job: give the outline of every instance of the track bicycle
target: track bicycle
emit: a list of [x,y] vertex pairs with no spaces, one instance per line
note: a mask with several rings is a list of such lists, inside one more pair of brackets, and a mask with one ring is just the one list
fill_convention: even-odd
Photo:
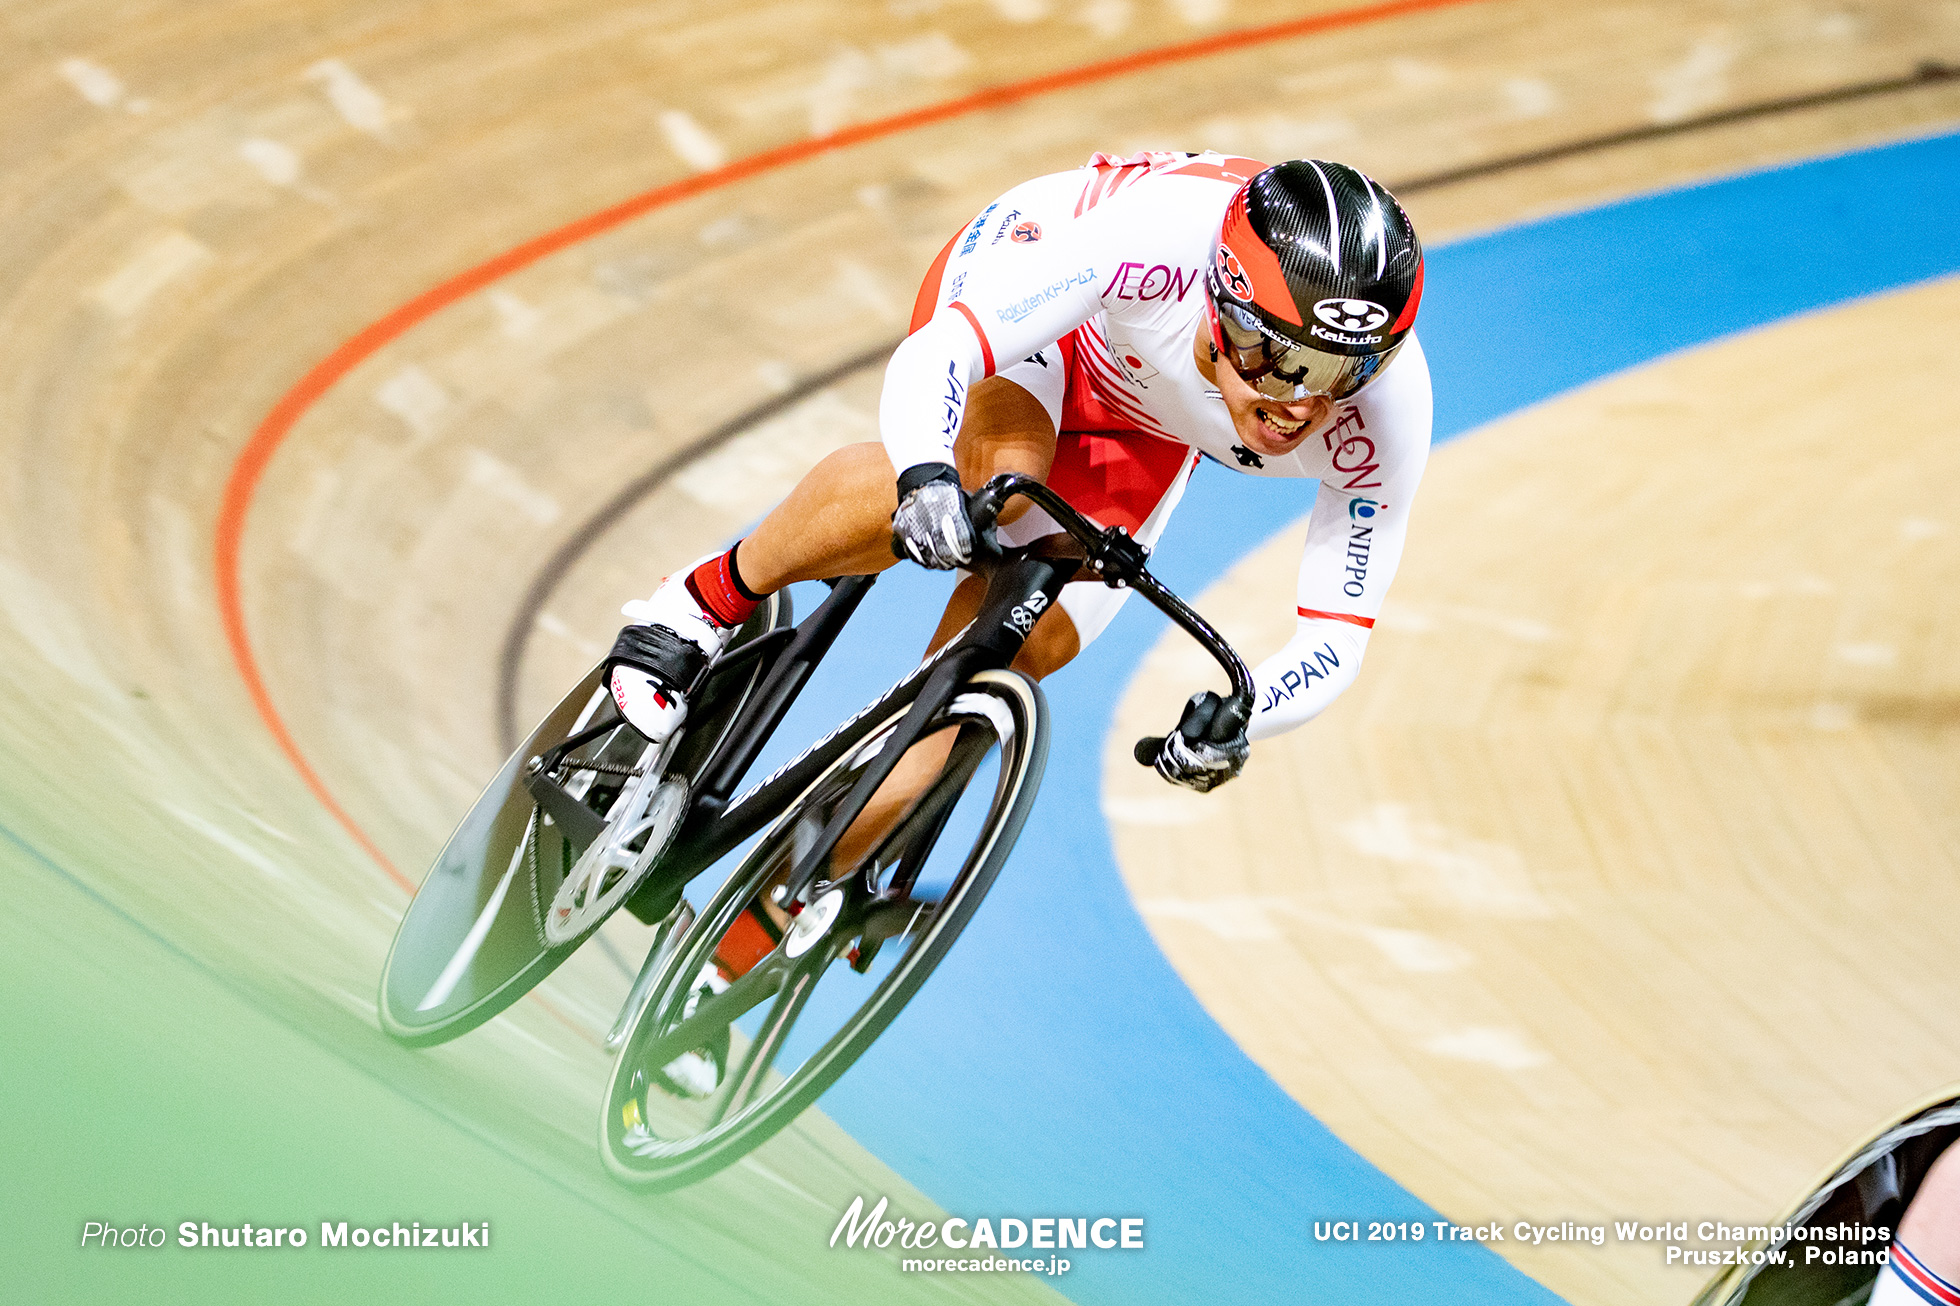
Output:
[[[1241,726],[1250,715],[1254,687],[1243,661],[1209,625],[1146,570],[1148,551],[1119,528],[1101,529],[1036,480],[1008,473],[986,483],[970,502],[987,587],[975,619],[881,696],[741,795],[730,797],[876,577],[841,577],[809,619],[793,627],[785,593],[768,598],[696,685],[688,724],[662,756],[620,718],[595,668],[512,757],[444,850],[403,923],[382,982],[382,1025],[405,1043],[437,1043],[489,1019],[541,979],[621,905],[658,929],[606,1043],[618,1051],[604,1096],[599,1149],[609,1172],[629,1183],[663,1190],[693,1182],[735,1161],[786,1125],[835,1081],[891,1022],[959,937],[1008,857],[1035,801],[1047,752],[1048,715],[1041,687],[1010,666],[1038,618],[1074,579],[1131,587],[1195,638],[1226,670],[1233,692],[1220,709]],[[1045,510],[1063,531],[1015,549],[996,546],[991,528],[1016,495]],[[698,910],[683,895],[688,882],[725,860],[735,865]],[[1153,765],[1162,739],[1142,739],[1134,753]]]

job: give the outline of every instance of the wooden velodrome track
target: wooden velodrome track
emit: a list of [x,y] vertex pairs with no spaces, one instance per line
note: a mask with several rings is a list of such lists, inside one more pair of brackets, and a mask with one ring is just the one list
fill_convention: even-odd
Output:
[[[731,178],[722,166],[993,88],[1262,24],[1344,12],[1335,5],[897,2],[886,6],[715,7],[47,4],[4,11],[7,135],[0,143],[0,633],[4,854],[24,885],[67,874],[38,930],[56,963],[115,972],[109,936],[133,923],[174,950],[154,984],[193,970],[394,1094],[440,1108],[459,1182],[509,1162],[643,1238],[647,1256],[734,1265],[763,1299],[828,1298],[862,1285],[834,1263],[752,1249],[754,1211],[813,1247],[853,1193],[905,1186],[816,1115],[741,1171],[664,1204],[659,1221],[599,1179],[588,1139],[603,1058],[593,1044],[625,982],[597,949],[487,1031],[434,1054],[398,1054],[371,1032],[371,990],[405,890],[499,757],[499,693],[532,718],[610,637],[619,601],[742,527],[826,448],[870,435],[876,371],[860,369],[668,476],[556,572],[546,562],[621,485],[754,408],[894,339],[921,271],[946,234],[1009,183],[1107,149],[1214,146],[1262,156],[1335,155],[1393,182],[1733,106],[1890,79],[1960,50],[1960,13],[1922,5],[1413,5],[1161,63],[1120,65],[999,107],[929,116],[823,155]],[[1793,426],[1821,452],[1833,428],[1786,400],[1804,323],[1620,379],[1438,454],[1404,573],[1360,684],[1329,718],[1275,746],[1188,825],[1141,826],[1126,798],[1189,814],[1122,765],[1108,779],[1119,853],[1160,943],[1226,1029],[1304,1105],[1414,1193],[1456,1218],[1767,1215],[1868,1123],[1955,1072],[1955,1042],[1922,1013],[1952,1006],[1955,973],[1937,946],[1955,864],[1951,627],[1953,430],[1932,380],[1953,355],[1953,291],[1914,291],[1926,349],[1884,411],[1897,440],[1845,504],[1827,459],[1776,460]],[[1960,95],[1949,82],[1768,115],[1421,190],[1410,205],[1430,242],[1583,203],[1953,123]],[[1698,416],[1717,385],[1778,425],[1733,423],[1734,456],[1773,468],[1774,511],[1672,492],[1651,419]],[[1684,1300],[1696,1279],[1613,1250],[1519,1258],[1527,1272],[1578,1301]],[[711,183],[406,318],[390,311],[544,232],[690,177]],[[1285,543],[1256,555],[1205,606],[1255,655],[1282,638]],[[1575,547],[1547,551],[1480,512],[1489,490],[1539,466]],[[1315,840],[1280,852],[1241,832],[1231,864],[1189,854],[1276,800],[1298,805]],[[1146,668],[1113,738],[1129,739],[1181,694],[1173,655]],[[1516,910],[1471,910],[1438,897],[1455,872],[1485,877]],[[67,1175],[45,1213],[66,1232],[104,1182]],[[890,1279],[892,1299],[979,1293],[955,1279]],[[1577,470],[1544,455],[1575,423],[1598,433]],[[1829,1014],[1791,1037],[1788,993],[1813,994]],[[82,1040],[126,1035],[122,1016],[78,1011]],[[608,929],[621,955],[644,942],[630,921]],[[1465,570],[1507,579],[1462,598]],[[1692,656],[1651,633],[1695,629]],[[1046,1290],[1000,1278],[988,1299]],[[192,1081],[167,1049],[152,1074]],[[29,1061],[61,1060],[44,1033]]]

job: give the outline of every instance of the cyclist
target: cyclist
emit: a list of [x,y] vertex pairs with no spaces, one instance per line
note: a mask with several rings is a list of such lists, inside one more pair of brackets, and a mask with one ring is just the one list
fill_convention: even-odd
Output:
[[1950,1145],[1932,1166],[1900,1223],[1886,1267],[1881,1270],[1869,1299],[1871,1306],[1960,1306],[1960,1145]]
[[[1039,477],[1092,518],[1154,544],[1202,458],[1244,475],[1319,480],[1296,590],[1297,633],[1254,672],[1259,694],[1248,729],[1233,728],[1214,694],[1193,696],[1157,762],[1167,780],[1204,791],[1238,774],[1253,741],[1313,718],[1353,681],[1398,558],[1431,438],[1429,371],[1412,328],[1422,294],[1422,250],[1407,216],[1389,193],[1354,168],[1311,159],[1274,166],[1226,155],[1147,152],[1124,158],[1095,155],[1083,169],[1036,178],[1005,193],[953,236],[921,285],[910,334],[891,358],[879,407],[882,442],[849,446],[823,459],[747,538],[664,582],[651,598],[633,603],[610,660],[609,685],[624,717],[653,740],[665,739],[686,716],[681,690],[766,594],[795,581],[880,571],[900,552],[927,567],[957,569],[973,556],[965,496],[999,471]],[[1076,581],[1035,625],[1015,665],[1038,678],[1062,666],[1103,630],[1128,592]],[[1001,541],[1021,545],[1056,529],[1046,514],[1019,499],[1002,515]],[[955,590],[932,646],[951,638],[977,610],[984,584],[967,576]]]

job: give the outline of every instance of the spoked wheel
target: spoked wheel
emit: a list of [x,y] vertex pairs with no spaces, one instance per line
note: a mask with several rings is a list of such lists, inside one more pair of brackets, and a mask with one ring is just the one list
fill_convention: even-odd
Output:
[[[656,759],[643,738],[621,721],[595,667],[517,749],[452,835],[403,918],[383,973],[378,1011],[383,1030],[404,1043],[424,1046],[453,1038],[493,1017],[542,980],[616,909],[647,881],[686,809],[689,786],[758,684],[767,661],[752,659],[711,674],[686,730],[670,756]],[[772,595],[731,643],[731,650],[789,624],[788,596]],[[671,895],[650,917],[657,921],[673,903]]]
[[918,796],[890,808],[883,820],[862,819],[831,854],[830,875],[816,884],[793,916],[773,899],[795,865],[821,840],[830,816],[903,719],[905,708],[879,709],[852,724],[841,752],[751,849],[675,948],[614,1065],[601,1126],[601,1151],[609,1170],[628,1183],[666,1189],[691,1183],[733,1162],[787,1124],[842,1074],[898,1013],[955,941],[1009,854],[1033,803],[1046,753],[1045,705],[1038,687],[1017,672],[987,671],[964,683],[879,796],[880,800],[908,773]]

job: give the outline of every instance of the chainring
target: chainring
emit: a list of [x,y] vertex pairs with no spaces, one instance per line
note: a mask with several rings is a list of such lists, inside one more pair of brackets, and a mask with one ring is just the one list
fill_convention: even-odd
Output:
[[561,947],[580,942],[636,890],[669,848],[687,810],[690,788],[686,777],[673,773],[657,784],[635,811],[614,821],[580,856],[559,886],[542,918],[541,929],[548,946]]

